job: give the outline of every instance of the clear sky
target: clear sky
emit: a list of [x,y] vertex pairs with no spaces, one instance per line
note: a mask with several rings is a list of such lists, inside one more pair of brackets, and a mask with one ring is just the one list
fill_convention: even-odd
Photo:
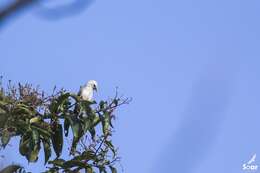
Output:
[[[260,2],[255,0],[248,1],[242,0],[199,0],[195,1],[187,0],[180,1],[166,0],[157,1],[149,0],[138,0],[124,1],[120,0],[102,1],[96,0],[89,8],[79,15],[60,20],[51,21],[43,19],[37,15],[37,9],[26,12],[10,21],[0,28],[0,73],[6,79],[37,84],[43,89],[49,91],[56,85],[76,92],[80,86],[90,79],[98,80],[100,88],[97,99],[106,98],[114,95],[115,87],[119,86],[119,92],[127,96],[134,98],[130,105],[122,107],[118,112],[114,141],[119,147],[125,173],[237,173],[244,172],[241,165],[248,161],[255,152],[258,156],[255,163],[260,166],[260,109],[260,56]],[[27,164],[24,158],[19,158],[15,145],[7,149],[7,162],[15,161],[22,164],[34,172],[39,168],[39,164]]]

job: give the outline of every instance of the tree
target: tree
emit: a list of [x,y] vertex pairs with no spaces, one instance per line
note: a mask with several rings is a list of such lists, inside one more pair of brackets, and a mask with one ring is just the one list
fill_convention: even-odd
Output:
[[[37,162],[39,151],[43,149],[46,167],[45,173],[57,173],[61,172],[72,173],[77,173],[84,170],[87,173],[99,172],[102,173],[110,172],[115,173],[117,172],[115,165],[119,160],[117,153],[117,149],[113,144],[111,139],[113,130],[113,121],[115,117],[115,110],[121,105],[129,103],[131,99],[118,97],[117,91],[114,98],[105,101],[101,100],[98,104],[96,101],[91,102],[82,100],[78,95],[67,91],[63,89],[57,90],[55,86],[52,94],[48,95],[37,87],[34,87],[30,84],[21,84],[15,85],[10,82],[5,88],[1,81],[0,86],[0,133],[2,150],[5,148],[13,137],[18,136],[20,140],[19,149],[20,154],[26,158],[29,162]],[[69,159],[62,158],[61,156],[63,149],[65,138],[69,138],[69,132],[71,132],[72,138],[69,144],[70,148],[67,152]],[[14,169],[10,172],[21,171],[26,171],[18,165],[8,166]],[[56,156],[51,160],[51,156]]]

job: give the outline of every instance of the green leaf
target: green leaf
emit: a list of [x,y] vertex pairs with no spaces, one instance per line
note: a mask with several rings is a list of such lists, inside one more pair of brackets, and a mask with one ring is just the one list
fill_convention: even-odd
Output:
[[21,114],[29,115],[33,115],[34,113],[34,111],[31,111],[29,107],[26,105],[22,104],[18,104],[15,108],[14,113],[17,114],[23,115]]
[[59,157],[61,154],[63,146],[63,134],[62,125],[60,124],[54,124],[53,126],[53,130],[54,134],[52,136],[52,141],[53,147],[57,157]]
[[47,162],[50,164],[52,164],[58,166],[63,167],[63,165],[65,162],[65,160],[63,159],[56,159],[52,161]]
[[43,136],[50,137],[51,137],[51,133],[49,131],[51,130],[46,127],[45,128],[44,130],[43,127],[38,126],[37,124],[33,124],[32,126],[31,124],[31,129],[36,130]]
[[101,110],[103,110],[105,107],[107,103],[108,102],[106,102],[102,100],[101,100],[99,104]]
[[111,173],[117,173],[117,171],[115,167],[111,166],[109,166],[109,167],[111,171]]
[[92,123],[91,119],[87,117],[88,118],[85,118],[83,119],[84,123],[84,132],[87,132],[91,127]]
[[73,136],[73,140],[71,148],[71,149],[72,154],[75,150],[78,143],[80,139],[83,135],[84,133],[82,125],[80,121],[75,117],[65,117],[69,120],[71,128],[72,128]]
[[32,134],[33,144],[34,146],[40,143],[39,132],[36,130],[32,130]]
[[76,102],[80,102],[81,99],[79,98],[81,97],[75,94],[70,94],[70,97],[74,99]]
[[2,144],[3,148],[4,147],[9,143],[11,136],[10,137],[10,132],[6,129],[5,128],[2,132],[1,140]]
[[30,147],[30,138],[31,134],[29,131],[27,132],[21,137],[19,146],[19,150],[20,154],[24,156],[29,153]]
[[4,128],[4,126],[8,118],[8,114],[1,112],[0,113],[0,128]]
[[14,173],[19,171],[19,172],[23,170],[23,167],[22,167],[18,165],[10,165],[4,168],[5,169],[0,170],[0,173]]
[[26,155],[27,160],[30,162],[36,162],[38,160],[38,156],[40,148],[40,147],[38,144],[36,147],[35,145],[32,149],[31,147],[31,151]]
[[106,137],[109,133],[109,130],[110,116],[107,111],[106,113],[105,111],[104,116],[102,119],[102,125],[103,133]]
[[105,144],[109,147],[113,154],[113,158],[115,158],[116,154],[116,150],[114,146],[111,141],[105,140]]
[[91,167],[89,167],[85,169],[85,172],[88,173],[94,173],[93,170],[93,168]]
[[40,122],[38,121],[42,121],[42,118],[37,116],[32,118],[31,118],[29,122],[31,123],[29,124]]
[[7,105],[9,104],[3,101],[0,101],[0,108],[6,112],[9,112],[8,106]]
[[64,168],[69,168],[78,167],[84,169],[84,168],[87,169],[88,167],[88,165],[87,164],[77,160],[68,160],[70,161],[66,161],[63,165]]
[[114,99],[113,102],[116,108],[118,105],[119,99]]
[[53,113],[57,113],[59,110],[60,107],[61,109],[63,105],[67,100],[68,102],[68,98],[71,96],[70,93],[62,93],[58,98],[51,103],[50,107],[50,111]]
[[44,149],[45,159],[45,165],[47,163],[51,155],[51,143],[49,138],[44,138],[42,141]]
[[89,129],[90,135],[91,133],[92,140],[95,140],[96,132],[94,127],[93,127]]
[[67,138],[69,132],[70,122],[68,119],[68,118],[65,117],[64,124],[64,133]]
[[107,172],[104,166],[100,165],[98,168],[100,173],[107,173]]
[[39,132],[36,130],[32,130],[31,133],[32,135],[29,141],[29,153],[28,151],[25,155],[28,161],[31,162],[36,162],[38,160],[38,156],[40,149],[40,143]]

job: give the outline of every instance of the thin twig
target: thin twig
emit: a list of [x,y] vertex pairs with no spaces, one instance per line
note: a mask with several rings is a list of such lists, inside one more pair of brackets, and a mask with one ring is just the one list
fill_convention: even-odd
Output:
[[5,8],[1,10],[0,11],[0,22],[1,22],[5,19],[21,9],[33,4],[34,3],[35,3],[39,0],[17,0],[15,1]]

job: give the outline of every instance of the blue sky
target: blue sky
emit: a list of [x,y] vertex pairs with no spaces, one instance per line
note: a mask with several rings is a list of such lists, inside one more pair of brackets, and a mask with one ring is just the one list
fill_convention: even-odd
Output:
[[[179,1],[165,0],[159,1],[138,0],[127,1],[114,0],[110,1],[96,1],[85,11],[79,15],[60,20],[50,21],[37,16],[37,9],[33,9],[7,22],[0,30],[0,74],[6,78],[15,81],[28,82],[40,85],[42,89],[49,91],[56,85],[77,92],[79,86],[90,79],[98,80],[100,89],[96,99],[107,98],[114,95],[115,87],[119,86],[119,92],[134,99],[132,103],[121,108],[118,112],[114,141],[119,147],[125,173],[155,173],[159,172],[198,173],[243,173],[242,164],[246,162],[255,154],[260,153],[259,118],[260,91],[259,68],[260,23],[259,25],[260,5],[259,1],[225,0],[215,0],[209,1],[203,0],[193,1],[189,0]],[[14,146],[6,151],[9,163],[12,159],[26,167],[36,173],[39,165],[27,164],[24,158],[19,158],[17,154],[18,150]],[[257,156],[256,164],[260,165],[260,160]]]

